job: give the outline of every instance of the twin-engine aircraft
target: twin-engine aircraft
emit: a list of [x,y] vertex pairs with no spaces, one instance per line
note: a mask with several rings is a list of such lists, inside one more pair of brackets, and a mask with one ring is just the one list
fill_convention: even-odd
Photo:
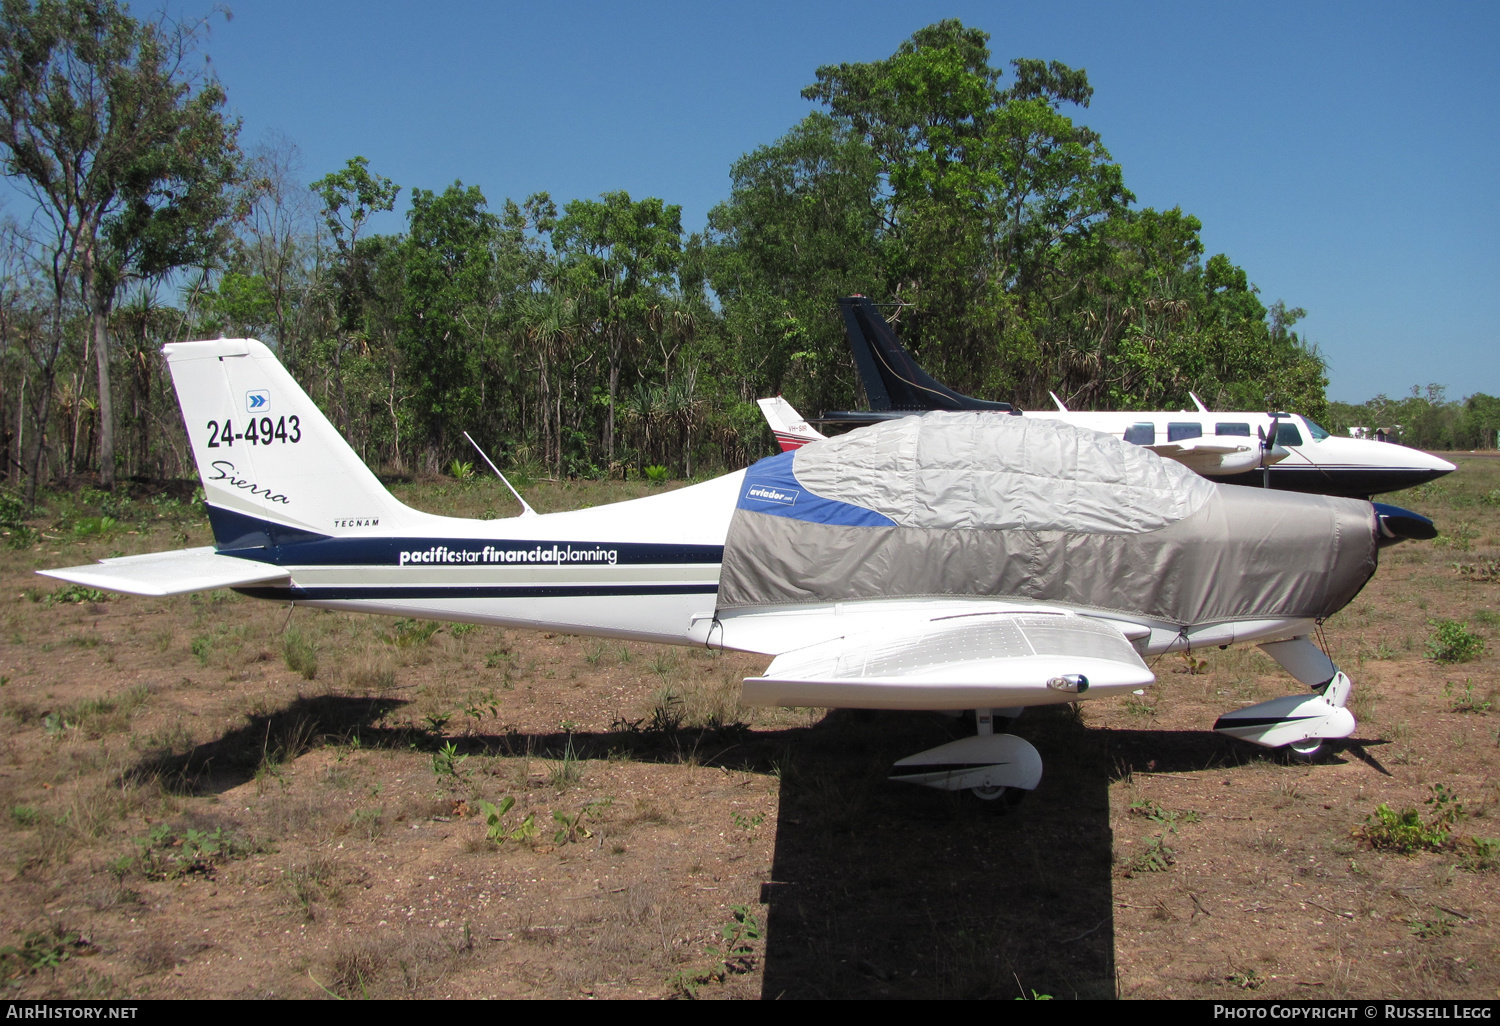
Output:
[[[1454,464],[1420,451],[1393,444],[1334,436],[1306,417],[1286,413],[1212,412],[1194,395],[1194,412],[1073,412],[1054,394],[1055,411],[1026,411],[1025,417],[1051,419],[1110,434],[1151,450],[1217,481],[1276,489],[1363,498],[1418,485],[1454,471]],[[824,436],[813,424],[847,428],[932,410],[983,410],[1020,415],[1010,404],[974,399],[937,382],[918,366],[868,298],[856,296],[839,300],[846,331],[870,410],[827,412],[810,424],[782,400],[761,400],[762,409],[784,451]]]
[[1237,738],[1308,753],[1353,731],[1348,678],[1308,638],[1316,622],[1344,606],[1375,572],[1378,548],[1402,537],[1431,537],[1431,522],[1405,511],[1350,499],[1223,487],[1118,439],[1051,420],[940,412],[883,423],[762,460],[749,469],[668,493],[590,509],[479,522],[409,509],[387,491],[265,346],[250,339],[171,344],[164,349],[202,481],[215,545],[42,572],[87,586],[152,597],[227,586],[254,598],[316,607],[750,651],[773,657],[765,673],[742,684],[746,705],[976,711],[979,733],[897,762],[892,778],[992,798],[1037,787],[1042,760],[1028,741],[992,728],[1026,707],[1119,695],[1154,683],[1143,656],[1238,642],[1257,642],[1310,691],[1225,714],[1215,727]]

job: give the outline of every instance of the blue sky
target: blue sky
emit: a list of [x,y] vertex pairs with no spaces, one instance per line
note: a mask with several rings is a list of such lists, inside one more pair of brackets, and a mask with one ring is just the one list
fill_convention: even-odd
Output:
[[[1096,91],[1093,105],[1077,117],[1101,132],[1142,206],[1180,207],[1202,219],[1209,253],[1224,252],[1246,269],[1263,297],[1308,309],[1301,327],[1330,360],[1330,398],[1354,402],[1434,381],[1456,398],[1478,391],[1499,394],[1500,178],[1500,5],[1477,3],[819,3],[400,3],[287,0],[237,0],[231,21],[216,20],[207,48],[250,145],[275,130],[299,145],[309,181],[362,154],[376,171],[407,187],[442,188],[456,179],[480,186],[493,204],[545,189],[560,203],[617,188],[683,205],[685,227],[701,228],[710,207],[727,196],[732,161],[781,135],[812,108],[798,96],[820,64],[881,59],[922,25],[950,16],[989,31],[996,64],[1024,55],[1086,68]],[[394,215],[379,230],[399,230],[405,222]]]

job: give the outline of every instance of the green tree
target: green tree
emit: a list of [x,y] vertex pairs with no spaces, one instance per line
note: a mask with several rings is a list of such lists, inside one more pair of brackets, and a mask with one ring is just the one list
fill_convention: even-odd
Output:
[[[223,116],[224,95],[214,80],[189,65],[203,23],[139,22],[114,0],[5,0],[0,5],[0,139],[7,174],[24,182],[51,227],[50,249],[54,291],[54,332],[61,332],[64,296],[75,283],[89,312],[98,376],[101,484],[112,488],[115,469],[108,319],[119,284],[130,274],[149,277],[202,258],[222,241],[221,224],[230,211],[223,192],[236,179],[236,123]],[[34,490],[43,440],[38,430],[28,490]]]
[[480,365],[484,350],[497,335],[503,286],[497,275],[497,254],[502,224],[489,210],[480,188],[456,182],[441,193],[414,188],[409,216],[409,231],[400,251],[404,280],[400,344],[405,356],[407,374],[432,446],[447,447],[479,413],[485,376]]
[[637,337],[647,313],[674,284],[673,277],[682,256],[681,208],[653,197],[633,202],[626,191],[605,193],[599,201],[583,200],[569,202],[552,232],[553,244],[568,270],[571,286],[577,290],[608,363],[607,420],[605,438],[606,457],[613,462],[615,450],[615,417],[622,362],[627,344]]
[[372,280],[377,254],[384,250],[384,244],[361,238],[366,224],[375,213],[392,210],[401,187],[385,177],[370,172],[367,158],[358,155],[347,160],[345,168],[314,181],[310,187],[322,202],[322,214],[327,229],[334,242],[336,254],[332,275],[332,300],[336,326],[329,353],[335,397],[334,423],[347,432],[349,424],[349,408],[343,363],[349,348],[362,345],[367,339],[365,313],[375,291]]

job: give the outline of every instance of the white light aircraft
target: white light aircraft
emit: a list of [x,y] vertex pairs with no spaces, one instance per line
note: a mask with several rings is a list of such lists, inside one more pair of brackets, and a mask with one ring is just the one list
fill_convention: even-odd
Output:
[[871,427],[761,461],[746,470],[661,495],[577,511],[480,521],[427,514],[404,506],[386,490],[265,346],[250,339],[169,344],[165,352],[203,484],[215,545],[42,572],[87,586],[153,597],[228,586],[255,598],[297,605],[749,651],[774,657],[764,675],[743,682],[746,705],[977,711],[978,734],[899,761],[892,778],[992,798],[1037,787],[1042,761],[1030,743],[992,728],[1026,707],[1129,693],[1155,681],[1142,657],[1237,642],[1257,642],[1310,691],[1228,713],[1215,726],[1231,736],[1308,753],[1353,731],[1348,679],[1308,637],[1317,621],[1348,602],[1375,570],[1377,548],[1404,537],[1431,537],[1431,522],[1404,511],[1356,500],[1221,487],[1121,441],[1046,420],[942,412]]
[[[1287,413],[1213,412],[1192,393],[1195,411],[1115,412],[1072,411],[1053,393],[1056,411],[1025,411],[1025,417],[1052,419],[1111,434],[1181,463],[1196,472],[1221,482],[1260,486],[1276,489],[1363,498],[1418,485],[1453,471],[1455,465],[1435,456],[1396,444],[1334,436],[1308,418]],[[856,296],[838,300],[856,365],[870,405],[869,412],[827,412],[814,423],[852,427],[929,410],[988,410],[1022,415],[1009,404],[973,399],[937,382],[918,366],[868,298]],[[774,408],[761,405],[784,451],[825,436],[788,406]]]

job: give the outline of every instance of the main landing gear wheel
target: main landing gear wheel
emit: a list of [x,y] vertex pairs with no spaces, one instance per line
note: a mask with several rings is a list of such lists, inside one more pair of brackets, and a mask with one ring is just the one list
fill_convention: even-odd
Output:
[[1019,805],[1028,792],[1024,788],[999,786],[969,788],[970,793],[976,798],[982,801],[991,802],[1000,801],[1003,806],[1012,808]]
[[1326,743],[1324,738],[1309,738],[1301,741],[1293,742],[1286,747],[1291,758],[1299,762],[1310,763],[1315,761],[1323,753]]

